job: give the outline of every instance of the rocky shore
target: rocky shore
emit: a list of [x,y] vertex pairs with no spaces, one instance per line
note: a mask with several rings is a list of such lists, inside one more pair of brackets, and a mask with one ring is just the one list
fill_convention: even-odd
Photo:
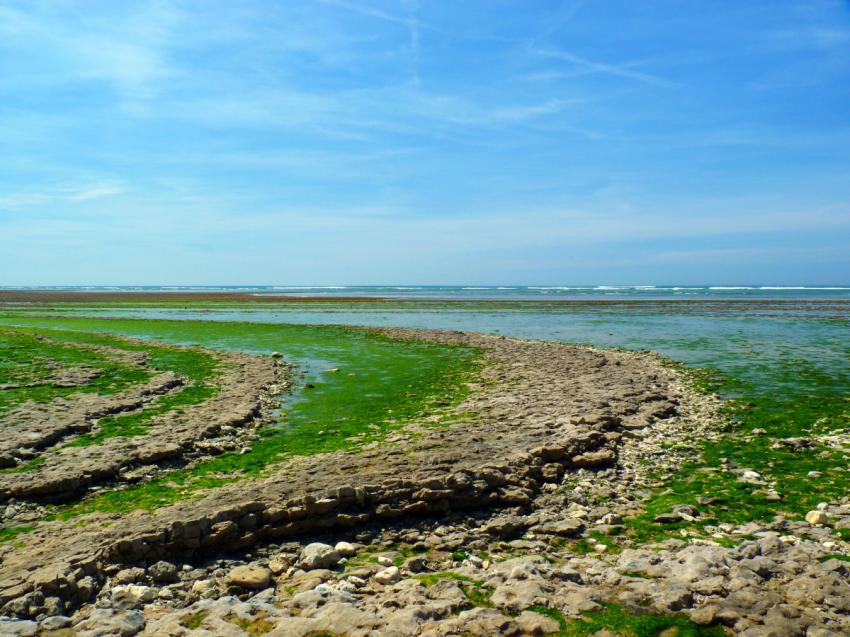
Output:
[[[484,368],[463,404],[428,413],[381,441],[338,452],[286,460],[261,479],[238,482],[152,512],[95,513],[75,521],[46,523],[25,537],[24,545],[0,547],[0,634],[113,635],[540,635],[555,634],[581,620],[599,637],[612,634],[604,619],[614,613],[648,617],[676,615],[708,634],[832,636],[850,633],[850,549],[831,529],[850,527],[850,501],[825,503],[802,520],[785,519],[691,531],[684,527],[664,541],[644,545],[631,539],[624,521],[638,512],[662,473],[690,459],[700,438],[717,435],[719,400],[693,392],[686,378],[654,355],[459,333],[417,330],[384,330],[385,335],[477,347],[483,351]],[[696,519],[698,511],[684,503],[654,521],[658,526]],[[756,480],[741,469],[740,480]]]
[[[185,462],[192,458],[229,448],[222,439],[257,420],[269,394],[278,394],[284,390],[286,370],[278,360],[238,353],[208,352],[220,370],[211,385],[215,395],[203,402],[168,411],[149,420],[146,435],[110,437],[91,445],[81,446],[72,444],[80,434],[98,433],[100,419],[109,416],[139,413],[156,399],[185,390],[189,380],[171,371],[154,373],[147,383],[129,388],[115,395],[101,395],[94,393],[75,393],[66,398],[58,397],[47,403],[24,403],[0,418],[4,439],[0,444],[0,465],[10,471],[0,475],[0,504],[11,499],[24,502],[44,500],[57,501],[80,495],[95,486],[139,479],[158,472],[165,465]],[[150,371],[147,354],[110,347],[86,345],[127,364]],[[89,377],[84,368],[65,368],[64,373],[76,379],[63,385],[84,384]],[[151,345],[147,342],[123,339],[127,343]],[[161,345],[161,349],[187,349]]]

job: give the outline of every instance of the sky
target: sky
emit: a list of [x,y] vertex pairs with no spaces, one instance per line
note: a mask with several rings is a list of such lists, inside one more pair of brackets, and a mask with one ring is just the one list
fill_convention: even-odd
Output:
[[850,284],[850,2],[827,0],[585,0],[0,0],[0,285],[435,284]]

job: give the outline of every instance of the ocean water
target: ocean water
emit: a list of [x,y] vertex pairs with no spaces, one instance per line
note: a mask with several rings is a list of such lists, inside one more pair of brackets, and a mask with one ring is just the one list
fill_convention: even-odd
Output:
[[[209,307],[145,304],[133,307],[95,306],[50,311],[54,315],[228,321],[259,323],[335,324],[437,328],[480,332],[525,338],[590,344],[603,347],[622,347],[635,350],[651,349],[691,366],[715,368],[764,391],[791,396],[806,391],[818,393],[838,391],[850,398],[850,368],[850,302],[801,300],[774,303],[768,300],[725,301],[704,299],[693,302],[630,302],[606,304],[530,302],[514,306],[483,302],[457,303],[339,303],[325,304],[303,303],[218,305]],[[837,382],[824,385],[822,373],[833,376]],[[44,309],[20,310],[13,314],[44,313]],[[811,374],[787,374],[795,368],[806,368]]]
[[351,286],[337,285],[315,286],[261,286],[257,285],[235,286],[37,286],[11,288],[0,286],[0,290],[52,290],[98,292],[226,292],[270,296],[394,298],[405,299],[503,299],[507,300],[560,299],[787,299],[797,300],[814,299],[850,300],[850,285],[823,285],[805,286],[755,285],[705,285],[697,286],[675,285],[586,285],[571,286],[565,285],[513,286],[508,285],[424,286],[405,285],[385,286]]

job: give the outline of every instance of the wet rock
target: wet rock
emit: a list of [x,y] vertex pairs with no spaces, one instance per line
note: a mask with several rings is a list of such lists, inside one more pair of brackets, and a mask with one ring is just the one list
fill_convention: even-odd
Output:
[[421,556],[415,556],[407,559],[404,563],[404,568],[411,573],[421,573],[428,570],[428,563],[426,558]]

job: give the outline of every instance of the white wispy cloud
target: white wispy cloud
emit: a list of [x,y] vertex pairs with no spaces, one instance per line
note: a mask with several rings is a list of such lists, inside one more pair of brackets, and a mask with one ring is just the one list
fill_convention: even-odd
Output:
[[4,195],[0,194],[0,209],[10,210],[37,207],[49,206],[53,204],[65,202],[83,202],[110,197],[125,192],[126,188],[121,184],[110,182],[93,184],[85,186],[57,185],[41,190],[34,190],[11,193]]
[[[4,46],[40,61],[46,71],[60,71],[64,82],[75,80],[104,81],[128,98],[151,97],[156,94],[158,81],[176,74],[177,70],[168,60],[168,50],[177,40],[175,34],[183,19],[183,13],[173,3],[165,1],[151,1],[135,4],[131,10],[100,13],[71,10],[59,4],[27,3],[24,8],[7,8],[0,12],[0,33],[5,33]],[[41,81],[42,74],[35,74],[34,78],[20,78],[26,81]]]
[[[406,27],[410,25],[411,18],[408,16],[405,17],[392,14],[366,5],[350,2],[346,0],[316,0],[316,2],[356,13],[365,16],[378,19],[384,21],[402,25]],[[414,19],[417,29],[423,25]]]
[[407,24],[410,41],[411,76],[414,86],[419,87],[421,83],[419,73],[420,36],[419,23],[416,17],[416,12],[418,8],[418,0],[401,0],[402,5],[405,10],[407,17]]
[[633,69],[643,62],[632,62],[616,64],[596,61],[585,58],[568,51],[562,50],[537,48],[533,51],[540,56],[560,60],[571,64],[582,74],[598,73],[638,81],[649,85],[666,88],[674,87],[676,83],[659,76]]

